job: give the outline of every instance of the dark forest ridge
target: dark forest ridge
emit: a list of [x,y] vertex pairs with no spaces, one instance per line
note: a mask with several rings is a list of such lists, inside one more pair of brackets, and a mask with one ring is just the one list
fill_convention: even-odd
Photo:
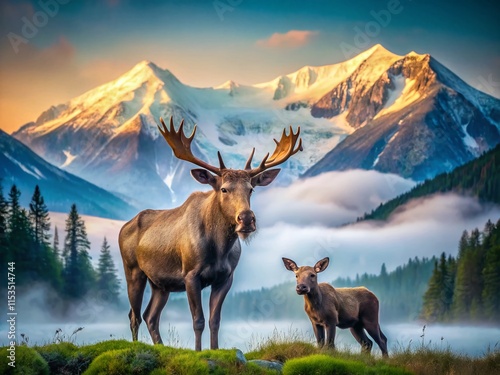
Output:
[[401,206],[413,199],[425,197],[439,193],[455,192],[460,194],[479,198],[480,201],[489,202],[500,204],[500,145],[497,145],[495,148],[485,153],[480,157],[461,166],[448,173],[441,174],[416,186],[408,192],[397,197],[381,205],[376,209],[363,217],[363,220],[385,220],[394,212],[398,210]]

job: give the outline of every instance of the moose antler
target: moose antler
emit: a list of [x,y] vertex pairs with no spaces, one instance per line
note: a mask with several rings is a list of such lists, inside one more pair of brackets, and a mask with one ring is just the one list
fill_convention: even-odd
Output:
[[176,157],[182,160],[188,161],[210,171],[219,176],[222,176],[222,170],[226,169],[220,152],[218,152],[218,156],[220,167],[218,168],[203,161],[194,156],[191,150],[191,143],[195,135],[197,127],[195,124],[192,133],[189,137],[186,137],[184,133],[184,120],[181,121],[178,131],[175,131],[175,128],[173,124],[173,118],[170,116],[170,126],[168,129],[162,118],[159,119],[163,127],[158,126],[160,132],[172,149]]
[[[294,133],[292,128],[290,125],[290,134],[286,135],[286,129],[284,129],[279,143],[275,138],[276,147],[272,155],[266,154],[259,166],[256,168],[251,168],[252,159],[256,148],[253,149],[249,158],[246,163],[245,170],[247,170],[251,177],[253,177],[269,168],[276,166],[283,163],[293,155],[300,151],[303,151],[302,143],[302,139],[299,139],[300,129],[299,125],[297,133]],[[298,139],[299,141],[297,148],[294,148]]]

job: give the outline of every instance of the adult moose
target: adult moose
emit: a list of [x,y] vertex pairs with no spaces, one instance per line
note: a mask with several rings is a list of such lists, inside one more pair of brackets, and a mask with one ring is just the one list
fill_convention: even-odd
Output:
[[188,138],[184,133],[184,120],[176,132],[171,117],[169,129],[160,118],[162,126],[158,128],[177,158],[190,162],[203,168],[190,170],[192,175],[199,183],[210,185],[214,190],[207,192],[195,192],[179,207],[168,210],[144,210],[123,226],[119,235],[119,244],[123,261],[131,309],[129,315],[133,341],[138,340],[138,329],[141,322],[141,307],[146,281],[149,281],[152,292],[151,298],[143,316],[154,343],[162,343],[159,328],[160,315],[167,302],[170,292],[186,291],[192,316],[196,350],[201,350],[201,339],[205,324],[200,290],[211,285],[210,306],[210,348],[218,349],[218,335],[222,304],[232,284],[234,271],[238,263],[241,251],[239,237],[246,240],[256,229],[256,218],[250,207],[250,197],[255,186],[265,186],[271,183],[279,173],[280,169],[268,169],[282,163],[302,149],[302,143],[299,139],[300,127],[295,135],[291,127],[289,136],[284,132],[272,155],[267,154],[258,167],[252,168],[253,149],[244,170],[227,169],[218,151],[219,167],[212,166],[194,156],[191,150],[191,143],[196,133],[196,125]]

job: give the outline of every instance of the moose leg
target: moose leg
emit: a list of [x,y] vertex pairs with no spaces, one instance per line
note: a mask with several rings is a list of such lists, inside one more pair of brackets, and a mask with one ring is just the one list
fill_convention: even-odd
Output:
[[202,307],[201,290],[201,286],[200,279],[198,275],[192,273],[188,273],[185,277],[185,282],[189,305],[192,316],[193,322],[193,327],[195,334],[195,350],[201,351],[201,341],[202,335],[205,325],[205,321]]
[[220,324],[221,312],[222,305],[228,292],[230,289],[232,284],[233,278],[232,273],[231,276],[223,283],[219,285],[212,285],[211,295],[210,296],[210,318],[209,322],[210,334],[210,349],[219,349],[218,340],[218,336]]
[[131,307],[129,314],[131,332],[133,341],[138,341],[138,333],[139,327],[142,321],[141,316],[141,309],[144,291],[147,279],[144,273],[139,269],[130,269],[125,266],[125,274],[127,283],[127,287],[128,295]]
[[164,292],[151,282],[150,283],[152,293],[151,298],[147,307],[143,315],[144,320],[147,326],[152,339],[154,344],[163,344],[160,334],[159,325],[161,313],[168,300],[170,292]]
[[373,343],[367,336],[365,332],[362,324],[358,322],[354,326],[350,328],[351,333],[361,346],[363,352],[370,353]]

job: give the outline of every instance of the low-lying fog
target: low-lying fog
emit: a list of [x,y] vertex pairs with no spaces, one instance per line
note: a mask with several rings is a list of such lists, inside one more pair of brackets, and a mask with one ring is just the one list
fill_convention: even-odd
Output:
[[[363,222],[347,225],[380,204],[410,189],[415,183],[397,176],[370,171],[353,171],[328,173],[303,181],[298,181],[287,187],[274,187],[257,188],[253,198],[252,207],[256,215],[259,229],[248,244],[243,244],[243,253],[236,272],[232,292],[267,287],[294,279],[292,274],[285,270],[281,260],[283,256],[294,259],[299,265],[312,264],[326,256],[330,256],[330,266],[321,276],[321,281],[329,281],[341,276],[353,277],[358,273],[378,273],[384,262],[389,272],[414,257],[430,257],[444,252],[456,255],[458,242],[463,230],[470,230],[476,227],[482,228],[488,219],[495,221],[500,217],[500,206],[479,203],[476,199],[449,194],[414,201],[395,214],[386,222]],[[34,286],[33,292],[39,302],[29,303],[29,313],[19,314],[17,334],[24,333],[30,336],[30,342],[44,343],[52,340],[56,329],[61,328],[68,336],[79,326],[86,327],[76,335],[78,344],[111,338],[130,338],[127,315],[128,308],[124,302],[123,312],[104,317],[105,312],[93,306],[91,298],[75,309],[71,322],[52,321],[41,302],[44,291]],[[478,355],[498,344],[500,329],[455,326],[451,327],[428,326],[424,339],[444,348],[448,345],[455,351]],[[246,350],[253,340],[252,335],[269,336],[275,327],[282,331],[298,329],[311,336],[310,324],[304,314],[304,319],[298,322],[282,321],[264,321],[254,325],[250,322],[222,322],[221,343],[226,347],[236,346]],[[96,265],[104,235],[108,239],[120,277],[123,273],[117,241],[118,233],[124,222],[83,216],[92,245],[91,256]],[[167,343],[169,334],[183,346],[193,347],[193,342],[190,318],[168,315],[168,304],[162,322],[162,332]],[[422,324],[387,325],[385,329],[391,347],[421,344]],[[57,225],[62,244],[67,214],[51,213],[52,228]],[[339,343],[356,345],[347,330],[339,339]],[[5,323],[1,322],[0,344],[6,344]],[[140,336],[146,341],[150,339],[143,325]],[[125,295],[125,284],[122,280],[122,289]],[[208,329],[203,338],[208,340]]]
[[[430,348],[442,350],[449,349],[454,352],[471,356],[481,356],[489,351],[498,350],[500,345],[500,328],[484,327],[427,325],[423,338],[422,324],[405,323],[403,324],[382,324],[382,330],[387,337],[389,352],[410,347],[417,348],[422,345]],[[293,321],[286,320],[276,321],[223,321],[220,330],[220,348],[239,348],[245,352],[256,349],[258,344],[265,342],[267,338],[271,337],[300,339],[314,343],[314,337],[310,323],[304,313],[304,319]],[[78,344],[87,344],[108,339],[121,339],[132,340],[125,310],[123,314],[111,320],[99,321],[90,324],[68,323],[59,323],[36,324],[32,322],[20,324],[20,332],[29,337],[29,344],[46,344],[54,341],[56,330],[61,329],[60,337]],[[165,345],[194,349],[194,335],[191,321],[184,317],[175,321],[169,318],[168,313],[163,317],[160,329]],[[350,349],[356,352],[361,349],[348,330],[337,329],[336,344],[339,348]],[[140,327],[139,339],[144,342],[152,343],[144,323]],[[209,349],[209,331],[207,326],[203,334],[203,349]],[[3,328],[0,332],[0,345],[5,345],[7,333]],[[374,343],[373,351],[375,355],[381,356],[378,346]],[[72,335],[81,326],[82,330]]]

